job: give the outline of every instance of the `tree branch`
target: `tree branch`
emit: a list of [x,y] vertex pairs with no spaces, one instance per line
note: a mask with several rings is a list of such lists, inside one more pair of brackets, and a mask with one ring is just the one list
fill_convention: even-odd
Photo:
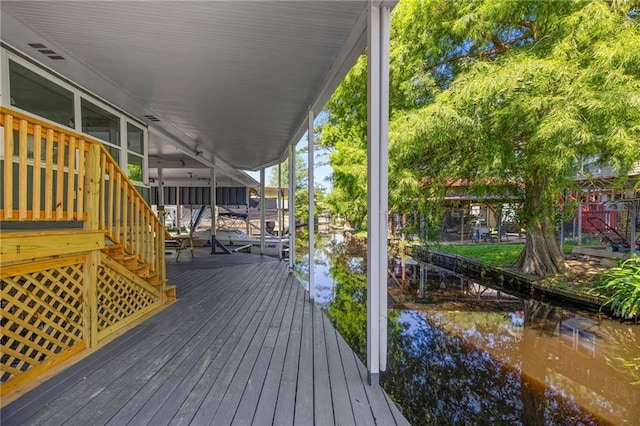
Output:
[[[441,65],[454,63],[463,59],[482,58],[486,58],[505,53],[516,44],[522,41],[529,39],[536,40],[535,32],[532,28],[537,28],[535,24],[531,23],[531,32],[527,32],[515,38],[505,41],[501,40],[496,34],[492,34],[489,38],[495,47],[487,51],[477,50],[463,54],[452,56],[425,68],[425,71],[429,71],[434,69]],[[530,21],[522,21],[526,23]]]

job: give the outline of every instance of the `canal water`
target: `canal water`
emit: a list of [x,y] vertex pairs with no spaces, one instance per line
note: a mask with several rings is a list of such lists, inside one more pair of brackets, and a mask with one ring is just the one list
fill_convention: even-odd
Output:
[[[381,379],[386,392],[401,405],[405,417],[414,425],[639,425],[640,419],[640,326],[611,319],[596,313],[581,312],[530,299],[519,298],[481,284],[439,274],[429,278],[423,299],[415,293],[392,288],[390,300],[408,296],[389,311],[389,353],[388,370]],[[344,242],[340,233],[319,238],[315,253],[315,299],[323,308],[335,326],[362,360],[366,359],[366,256],[362,242],[354,239]],[[300,260],[301,279],[308,282],[308,258]]]

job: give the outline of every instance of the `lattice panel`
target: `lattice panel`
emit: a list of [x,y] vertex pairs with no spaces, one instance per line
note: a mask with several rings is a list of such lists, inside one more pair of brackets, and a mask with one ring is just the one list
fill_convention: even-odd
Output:
[[160,301],[158,297],[105,265],[103,264],[98,267],[98,282],[97,286],[98,298],[98,309],[97,330],[101,331],[116,324],[121,321],[156,304]]
[[22,374],[31,368],[51,359],[64,350],[83,340],[82,299],[83,262],[44,270],[5,277],[0,280],[2,294],[0,323],[2,327],[1,348],[1,382],[6,382],[13,378]]

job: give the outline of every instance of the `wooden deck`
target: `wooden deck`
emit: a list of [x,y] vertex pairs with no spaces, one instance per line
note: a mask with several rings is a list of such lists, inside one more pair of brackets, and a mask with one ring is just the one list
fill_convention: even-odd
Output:
[[157,315],[2,409],[1,414],[2,425],[26,424],[111,425],[174,424],[255,425],[375,425],[408,424],[394,404],[380,388],[372,388],[366,384],[366,369],[317,306],[308,302],[308,295],[283,262],[257,255],[210,255],[206,249],[198,249],[193,259],[187,254],[177,264],[170,255],[167,260],[169,283],[177,285],[178,301]]

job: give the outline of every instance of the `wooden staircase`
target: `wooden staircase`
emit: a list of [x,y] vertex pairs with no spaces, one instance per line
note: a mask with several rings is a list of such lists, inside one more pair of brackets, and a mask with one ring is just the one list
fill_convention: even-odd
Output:
[[176,298],[175,286],[167,286],[164,242],[168,235],[165,228],[138,190],[100,142],[86,135],[55,126],[23,113],[0,107],[0,128],[4,141],[0,162],[3,182],[0,195],[0,221],[12,225],[0,230],[0,279],[3,283],[1,314],[3,320],[2,359],[0,363],[0,405],[66,361],[85,354],[159,311]]
[[[102,252],[122,265],[138,277],[154,287],[161,287],[164,283],[160,273],[157,272],[153,273],[150,272],[150,265],[140,261],[137,254],[128,254],[123,244],[109,244],[111,245],[106,245]],[[175,301],[175,293],[173,290],[173,285],[167,295],[168,298],[167,302]],[[174,297],[170,297],[172,293]]]

